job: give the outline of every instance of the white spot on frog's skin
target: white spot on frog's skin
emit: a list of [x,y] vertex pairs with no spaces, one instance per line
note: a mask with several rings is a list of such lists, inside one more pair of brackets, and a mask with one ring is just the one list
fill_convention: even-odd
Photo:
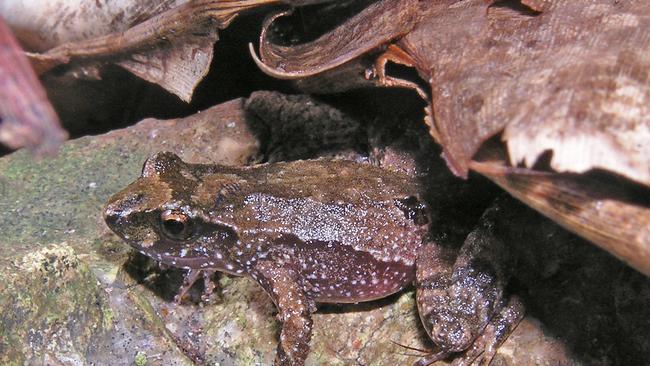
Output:
[[215,264],[215,262],[211,262],[213,261],[209,262],[209,265],[214,266]]
[[223,259],[223,255],[219,252],[216,253],[216,258],[220,260]]
[[225,266],[227,270],[233,270],[234,266],[233,268],[233,265],[229,264],[226,264]]
[[180,257],[184,257],[186,256],[188,251],[187,248],[183,248],[183,250],[182,248],[179,254]]

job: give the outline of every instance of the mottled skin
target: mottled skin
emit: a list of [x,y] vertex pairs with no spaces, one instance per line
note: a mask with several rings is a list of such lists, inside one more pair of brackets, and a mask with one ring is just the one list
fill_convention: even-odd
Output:
[[423,366],[446,357],[451,353],[464,351],[463,357],[456,358],[452,365],[468,365],[481,355],[484,364],[489,364],[497,349],[523,317],[524,308],[517,297],[506,298],[503,291],[507,284],[508,274],[506,270],[509,261],[506,245],[499,238],[494,219],[499,212],[505,199],[497,199],[493,206],[484,213],[475,229],[468,235],[459,253],[431,243],[424,244],[418,252],[416,275],[416,300],[421,320],[432,340],[440,347],[440,351],[420,360],[415,366]]
[[[470,350],[460,360],[472,362],[485,348],[489,356],[520,318],[520,314],[496,316],[504,305],[502,286],[506,275],[493,266],[481,240],[465,245],[452,269],[454,255],[440,253],[437,245],[425,242],[428,220],[426,207],[418,200],[418,186],[408,177],[370,165],[341,160],[311,160],[243,167],[233,167],[184,163],[173,153],[154,154],[145,164],[141,177],[108,201],[104,216],[109,227],[140,252],[168,265],[189,269],[190,285],[197,277],[197,271],[221,271],[236,275],[248,275],[263,287],[277,306],[282,327],[275,365],[303,365],[309,350],[312,324],[311,315],[316,309],[315,302],[351,303],[382,298],[401,290],[418,278],[418,303],[422,320],[430,336],[441,348],[440,352],[420,361],[422,365],[456,352]],[[472,258],[479,258],[479,273],[471,268]],[[452,305],[463,305],[463,309],[452,309]]]

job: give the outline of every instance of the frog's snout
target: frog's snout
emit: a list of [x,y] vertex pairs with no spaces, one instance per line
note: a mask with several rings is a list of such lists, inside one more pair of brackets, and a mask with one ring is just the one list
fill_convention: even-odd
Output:
[[103,214],[105,222],[111,229],[117,233],[119,233],[124,224],[128,221],[128,216],[136,209],[137,212],[138,205],[143,201],[143,194],[130,194],[125,196],[122,192],[120,192],[111,197],[106,204],[104,208]]
[[109,228],[116,232],[120,232],[116,229],[118,229],[122,220],[124,216],[123,210],[116,206],[113,202],[109,201],[104,208],[103,212],[103,216],[104,220]]
[[118,219],[118,215],[116,215],[114,209],[108,205],[104,207],[103,216],[104,220],[108,226],[112,229],[117,223]]

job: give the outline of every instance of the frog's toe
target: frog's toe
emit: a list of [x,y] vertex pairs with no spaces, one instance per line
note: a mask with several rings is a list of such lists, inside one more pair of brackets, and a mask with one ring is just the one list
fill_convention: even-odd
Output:
[[432,353],[422,358],[413,364],[413,366],[426,366],[430,365],[435,362],[442,360],[446,358],[450,355],[449,352],[443,351],[441,351],[436,353]]
[[512,296],[507,304],[490,322],[486,327],[484,331],[474,342],[469,348],[451,363],[452,366],[470,366],[477,358],[481,357],[480,365],[485,366],[489,365],[495,355],[498,348],[519,323],[523,317],[524,313],[524,308],[522,303],[516,296]]
[[203,291],[201,295],[201,301],[207,303],[212,300],[212,295],[216,290],[219,291],[218,283],[213,280],[213,276],[217,273],[215,270],[210,270],[190,269],[186,274],[183,280],[183,283],[174,298],[175,305],[180,305],[187,296],[190,290],[196,282],[198,282],[202,276],[204,283]]

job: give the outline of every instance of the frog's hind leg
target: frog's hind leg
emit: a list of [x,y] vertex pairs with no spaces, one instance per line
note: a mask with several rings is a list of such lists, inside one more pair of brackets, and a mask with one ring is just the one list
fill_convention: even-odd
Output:
[[[446,290],[450,287],[454,256],[454,251],[450,249],[445,248],[434,243],[426,243],[419,251],[417,261],[416,284],[416,301],[421,320],[424,325],[427,332],[432,339],[431,332],[432,327],[430,326],[432,318],[438,314],[437,309],[439,310],[447,307],[449,297]],[[447,358],[453,352],[443,349],[436,352],[432,352],[415,363],[414,366],[427,366],[437,361]]]
[[290,268],[284,267],[273,261],[266,260],[257,262],[250,273],[252,278],[260,284],[271,297],[278,310],[278,318],[282,323],[282,327],[274,366],[303,366],[309,351],[309,342],[311,337],[312,325],[311,315],[316,309],[314,301],[308,297],[296,272]]
[[501,211],[497,203],[485,213],[476,228],[467,237],[456,258],[440,245],[429,243],[423,245],[418,254],[416,277],[416,299],[421,320],[429,336],[440,348],[440,353],[426,357],[415,365],[422,366],[459,352],[459,355],[452,364],[457,366],[470,364],[483,353],[483,362],[489,363],[497,348],[521,319],[523,314],[523,308],[517,299],[506,300],[504,290],[509,276],[507,248],[496,233],[495,216]]

